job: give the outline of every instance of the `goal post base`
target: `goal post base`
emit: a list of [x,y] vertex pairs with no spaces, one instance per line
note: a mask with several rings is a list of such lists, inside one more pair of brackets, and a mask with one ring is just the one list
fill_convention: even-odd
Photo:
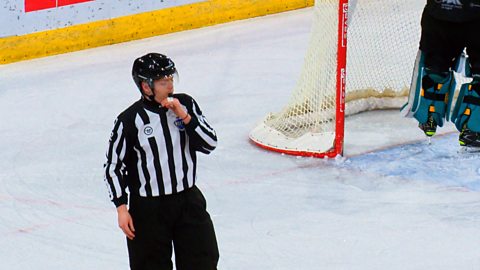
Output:
[[268,126],[261,122],[257,127],[253,129],[249,135],[251,141],[260,147],[267,150],[290,155],[321,158],[326,157],[335,157],[339,154],[334,151],[332,147],[334,145],[335,133],[333,132],[315,133],[309,132],[297,138],[288,137],[276,130]]

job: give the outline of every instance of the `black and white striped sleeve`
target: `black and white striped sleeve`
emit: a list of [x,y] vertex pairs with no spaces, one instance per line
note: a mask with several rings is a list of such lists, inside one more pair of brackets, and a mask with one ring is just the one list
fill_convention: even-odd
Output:
[[115,122],[113,130],[110,137],[108,149],[106,155],[106,161],[104,165],[105,171],[104,181],[106,182],[110,197],[112,201],[117,207],[123,204],[127,204],[128,197],[125,191],[126,187],[126,180],[124,176],[125,166],[124,161],[126,149],[126,141],[125,137],[124,126],[118,118]]
[[190,142],[195,150],[203,153],[208,154],[216,148],[217,144],[217,138],[215,130],[211,127],[195,100],[192,97],[192,104],[191,111],[188,112],[191,116],[191,121],[186,126],[186,130],[188,135],[190,139]]

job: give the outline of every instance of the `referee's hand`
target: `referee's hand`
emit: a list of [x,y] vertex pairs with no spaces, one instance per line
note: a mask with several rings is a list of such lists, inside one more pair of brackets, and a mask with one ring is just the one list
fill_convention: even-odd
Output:
[[175,115],[182,120],[185,124],[189,123],[191,118],[187,111],[185,111],[178,99],[173,97],[168,97],[161,101],[161,105],[166,108],[172,110]]
[[119,226],[127,237],[131,240],[135,237],[134,233],[135,231],[132,218],[128,211],[128,210],[125,204],[118,207],[117,206],[118,222]]

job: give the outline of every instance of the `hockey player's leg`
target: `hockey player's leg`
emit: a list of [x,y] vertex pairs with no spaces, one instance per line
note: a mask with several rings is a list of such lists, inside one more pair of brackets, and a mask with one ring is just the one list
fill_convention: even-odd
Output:
[[[473,79],[471,83],[463,85],[453,114],[452,113],[452,121],[454,121],[457,128],[460,132],[459,141],[460,145],[468,147],[475,147],[476,149],[480,149],[480,35],[476,34],[471,34],[476,32],[480,26],[480,20],[476,20],[466,24],[466,46],[470,61],[471,74]],[[468,72],[466,76],[470,76]]]
[[428,13],[424,11],[422,18],[422,33],[420,43],[421,57],[416,66],[411,86],[410,95],[414,97],[408,100],[413,101],[409,110],[403,115],[413,117],[419,122],[419,127],[424,131],[427,136],[434,136],[437,126],[443,126],[445,120],[449,120],[448,116],[451,105],[453,93],[455,88],[455,81],[452,70],[455,66],[455,62],[465,47],[463,35],[458,34],[458,25],[452,23],[448,21],[439,20]]
[[443,126],[447,112],[449,112],[451,104],[451,97],[453,96],[453,92],[455,88],[455,81],[452,72],[438,73],[425,69],[425,74],[422,80],[422,89],[420,90],[420,94],[418,110],[414,113],[414,117],[419,123],[419,127],[424,131],[427,136],[432,136],[435,134],[437,126]]
[[476,149],[480,149],[480,35],[474,34],[480,26],[480,20],[475,20],[464,25],[466,41],[466,50],[469,56],[469,62],[465,75],[473,78],[472,82],[462,85],[459,96],[457,100],[455,108],[452,114],[452,120],[455,124],[457,129],[460,131],[459,142],[461,146],[466,146],[466,148],[475,147]]
[[480,147],[480,75],[474,75],[471,83],[464,84],[461,88],[455,107],[452,113],[452,120],[455,124],[456,128],[460,131],[459,142],[461,146]]
[[448,120],[448,116],[450,111],[451,103],[456,84],[454,79],[453,72],[449,71],[445,72],[435,72],[424,66],[425,62],[425,55],[421,50],[417,55],[408,101],[401,109],[402,114],[406,117],[413,117],[419,122],[419,126],[429,138],[435,134],[437,126],[443,126],[444,120]]

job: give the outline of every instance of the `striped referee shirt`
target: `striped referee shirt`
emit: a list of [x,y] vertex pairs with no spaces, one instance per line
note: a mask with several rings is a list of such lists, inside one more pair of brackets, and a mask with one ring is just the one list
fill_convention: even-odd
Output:
[[153,102],[142,99],[136,102],[119,115],[115,121],[106,156],[107,160],[105,164],[105,181],[108,187],[111,199],[117,207],[123,204],[127,204],[128,199],[126,192],[127,187],[130,194],[145,197],[155,197],[165,195],[174,194],[192,187],[196,180],[196,151],[208,154],[215,149],[217,142],[216,132],[208,123],[195,100],[186,94],[175,94],[174,97],[178,99],[184,108],[191,116],[191,121],[186,125],[171,111]]

